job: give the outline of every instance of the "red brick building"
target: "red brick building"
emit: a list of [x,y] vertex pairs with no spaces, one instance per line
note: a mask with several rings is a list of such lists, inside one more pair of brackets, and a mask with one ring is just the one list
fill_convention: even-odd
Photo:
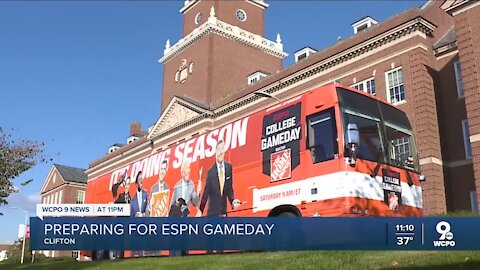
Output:
[[288,54],[284,52],[280,34],[272,41],[264,37],[264,14],[269,5],[261,0],[229,1],[212,1],[192,0],[185,2],[180,11],[183,17],[183,37],[173,45],[167,40],[163,56],[159,61],[164,67],[163,82],[162,115],[146,135],[139,136],[125,146],[117,147],[107,155],[91,163],[87,171],[88,179],[93,179],[125,164],[239,118],[247,113],[273,105],[277,100],[260,96],[254,92],[263,92],[282,100],[292,97],[316,87],[336,82],[358,88],[385,99],[407,113],[415,133],[421,167],[428,180],[423,184],[424,208],[426,214],[439,213],[449,210],[477,210],[480,193],[480,114],[478,110],[480,105],[480,6],[478,1],[428,1],[420,8],[412,8],[383,22],[367,17],[353,24],[352,36],[320,51],[307,47],[295,53],[295,63],[283,69],[282,61]]
[[[85,169],[76,168],[62,165],[54,164],[50,170],[44,182],[40,192],[42,204],[83,204],[85,200],[85,195],[87,178],[85,173]],[[45,256],[52,257],[63,257],[65,256],[77,258],[80,252],[76,251],[42,251]]]

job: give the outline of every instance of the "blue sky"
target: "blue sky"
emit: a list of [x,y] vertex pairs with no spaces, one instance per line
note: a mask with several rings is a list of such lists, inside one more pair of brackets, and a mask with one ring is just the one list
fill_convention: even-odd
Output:
[[[115,143],[125,143],[131,121],[140,121],[144,130],[154,123],[160,115],[163,70],[157,60],[162,56],[166,40],[170,39],[173,45],[181,37],[182,19],[179,9],[183,6],[183,1],[36,1],[0,2],[0,127],[11,132],[18,138],[27,138],[42,141],[46,144],[46,150],[54,159],[54,163],[83,168],[87,168],[89,163],[105,154],[109,146]],[[320,50],[334,44],[338,36],[346,38],[353,34],[352,23],[368,15],[380,22],[411,7],[420,7],[426,0],[366,1],[338,1],[269,1],[265,22],[266,38],[275,40],[277,32],[281,34],[285,52],[292,54],[284,62],[284,66],[290,65],[295,51],[307,45]],[[24,212],[8,207],[18,207],[28,210],[33,216],[35,203],[39,201],[39,191],[52,163],[38,166],[20,176],[17,185],[23,180],[34,179],[33,183],[23,188],[19,194],[12,195],[9,199],[10,205],[0,207],[1,217],[0,243],[14,241],[17,235],[18,224],[23,223]]]

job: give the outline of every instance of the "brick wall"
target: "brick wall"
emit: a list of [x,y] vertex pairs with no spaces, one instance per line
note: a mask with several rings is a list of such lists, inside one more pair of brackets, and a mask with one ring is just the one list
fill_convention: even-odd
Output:
[[[465,92],[465,103],[467,111],[468,120],[470,135],[473,136],[480,134],[480,44],[480,15],[480,6],[476,6],[461,13],[454,16],[457,39]],[[477,201],[480,207],[480,141],[473,141],[472,146],[473,167],[477,196]]]

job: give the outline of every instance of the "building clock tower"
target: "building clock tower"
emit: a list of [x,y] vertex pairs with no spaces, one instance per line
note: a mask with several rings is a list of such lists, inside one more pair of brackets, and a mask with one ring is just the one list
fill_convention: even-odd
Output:
[[187,98],[209,108],[213,107],[213,103],[233,92],[246,87],[248,83],[247,77],[258,71],[268,75],[282,69],[284,59],[287,55],[284,51],[279,34],[275,42],[264,38],[264,14],[268,4],[261,0],[228,1],[212,0],[192,0],[184,2],[184,6],[179,10],[183,15],[183,36],[177,43],[171,44],[167,39],[163,57],[158,61],[164,65],[162,104],[162,111],[166,108],[174,96]]

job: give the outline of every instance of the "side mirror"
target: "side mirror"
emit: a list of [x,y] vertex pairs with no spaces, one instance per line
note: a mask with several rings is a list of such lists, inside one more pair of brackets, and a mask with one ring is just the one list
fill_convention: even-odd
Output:
[[347,126],[346,135],[346,139],[345,146],[348,151],[346,154],[345,161],[348,164],[354,166],[356,162],[357,154],[357,150],[359,146],[360,142],[360,136],[358,128],[356,124],[349,123]]
[[360,142],[360,137],[358,129],[356,124],[348,124],[347,126],[346,141],[347,145],[354,145],[358,146]]

